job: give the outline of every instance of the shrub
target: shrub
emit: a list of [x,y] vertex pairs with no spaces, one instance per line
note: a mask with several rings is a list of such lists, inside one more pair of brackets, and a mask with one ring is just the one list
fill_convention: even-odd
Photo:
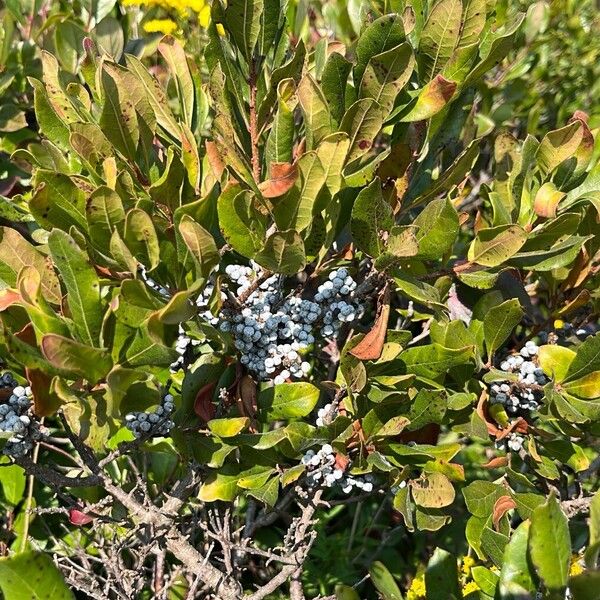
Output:
[[[39,133],[29,132],[13,157],[23,170],[21,195],[3,199],[8,221],[0,230],[0,342],[6,369],[0,384],[0,421],[5,457],[0,478],[9,519],[4,544],[11,549],[0,562],[0,590],[12,599],[32,568],[40,573],[34,589],[62,598],[238,598],[425,598],[592,598],[598,576],[597,432],[600,413],[600,336],[596,333],[599,182],[594,130],[581,110],[539,139],[496,129],[477,111],[483,79],[501,63],[519,37],[524,15],[484,1],[362,5],[360,10],[323,5],[305,13],[305,4],[233,0],[213,3],[195,42],[184,45],[174,36],[130,38],[125,14],[111,4],[104,17],[119,29],[103,40],[82,30],[82,53],[70,62],[57,32],[53,48],[40,50],[41,74],[29,78]],[[91,16],[86,28],[95,33],[105,20]],[[328,22],[344,41],[325,34]],[[152,42],[158,53],[147,67]]]

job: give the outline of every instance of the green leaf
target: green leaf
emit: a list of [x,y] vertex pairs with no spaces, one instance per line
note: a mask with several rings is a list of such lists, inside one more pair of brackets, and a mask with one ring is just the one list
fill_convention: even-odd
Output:
[[407,372],[431,379],[444,375],[451,367],[459,365],[469,360],[473,355],[474,347],[470,346],[460,349],[454,349],[446,348],[437,344],[432,344],[418,347],[410,348],[402,352],[399,358],[406,366]]
[[307,416],[314,409],[319,397],[319,389],[309,383],[303,382],[295,382],[291,383],[279,384],[265,390],[261,391],[258,397],[258,406],[268,420],[287,419]]
[[339,191],[342,185],[342,172],[350,142],[347,134],[343,132],[337,132],[323,138],[316,151],[318,157],[324,170],[325,178],[325,183],[332,197]]
[[485,315],[483,324],[484,338],[489,358],[493,355],[496,350],[500,348],[521,320],[524,312],[518,299],[511,299],[491,308]]
[[255,256],[255,260],[263,267],[275,273],[282,273],[288,275],[293,275],[304,268],[306,261],[304,246],[302,239],[296,230],[288,230],[271,234],[268,238],[263,249]]
[[3,456],[0,460],[0,487],[2,491],[2,495],[5,502],[12,506],[16,506],[23,499],[23,495],[25,491],[26,481],[26,475],[22,467],[14,464],[11,465],[9,457]]
[[252,60],[253,52],[259,38],[261,27],[261,16],[264,9],[264,2],[257,0],[232,0],[227,6],[225,13],[227,28],[233,39],[237,47],[245,58],[248,63]]
[[525,13],[516,13],[512,18],[505,26],[500,28],[495,32],[491,34],[492,40],[489,49],[483,58],[471,71],[463,83],[463,86],[471,85],[488,72],[492,68],[503,60],[511,49],[514,41],[518,34],[520,25],[525,17]]
[[49,363],[57,368],[85,378],[93,384],[104,378],[114,365],[110,356],[105,350],[92,347],[56,334],[48,334],[43,336],[41,343],[42,352]]
[[135,161],[139,132],[138,119],[134,104],[129,99],[125,99],[126,90],[120,86],[118,69],[109,67],[107,63],[103,64],[100,77],[103,93],[104,103],[100,117],[99,124],[104,134],[125,157],[131,161]]
[[220,472],[216,473],[212,472],[207,478],[200,488],[198,498],[204,502],[213,502],[219,500],[230,502],[235,498],[238,492],[237,482],[240,477],[238,473]]
[[193,79],[187,62],[187,58],[182,45],[173,36],[165,36],[159,44],[157,48],[167,63],[172,76],[174,80],[180,107],[181,117],[184,123],[191,129],[193,122],[195,95],[195,89]]
[[560,129],[552,131],[545,135],[540,144],[536,154],[536,158],[538,163],[544,172],[550,173],[563,162],[575,154],[580,145],[583,138],[584,129],[580,120],[575,120],[574,122]]
[[505,548],[504,557],[499,580],[499,591],[502,598],[508,600],[517,600],[530,596],[535,593],[537,587],[534,581],[534,577],[530,569],[530,564],[528,560],[528,541],[530,526],[530,521],[525,521],[518,526]]
[[51,304],[60,305],[62,298],[59,281],[49,261],[18,232],[14,229],[6,227],[0,227],[0,278],[7,286],[16,287],[18,275],[24,267],[33,267],[39,274],[45,297]]
[[198,276],[206,278],[212,270],[219,262],[219,253],[212,235],[199,224],[194,221],[189,215],[184,215],[179,224],[179,230],[185,243],[198,265]]
[[539,348],[538,357],[539,365],[547,376],[560,383],[564,380],[571,364],[574,360],[576,356],[575,352],[569,348],[556,345],[544,345]]
[[326,173],[316,152],[307,152],[301,156],[297,163],[298,177],[294,185],[276,204],[274,211],[275,221],[280,230],[293,229],[301,233],[310,226],[313,221],[314,208],[317,197],[326,180]]
[[564,381],[565,383],[580,379],[585,376],[593,372],[600,370],[600,333],[587,338],[577,349],[577,355],[571,363],[569,367]]
[[121,199],[115,191],[106,186],[100,186],[90,196],[86,206],[86,214],[91,241],[102,251],[108,251],[110,247],[110,241],[115,230],[122,232],[125,219],[125,213]]
[[339,123],[342,119],[345,109],[345,94],[349,76],[353,64],[338,52],[332,52],[329,56],[325,65],[321,78],[321,89],[329,107],[329,109],[334,120]]
[[26,552],[0,559],[0,586],[5,598],[13,600],[74,600],[74,596],[67,586],[61,574],[55,566],[49,555],[39,552]]
[[408,415],[410,422],[408,430],[413,431],[417,430],[428,424],[433,423],[440,424],[445,414],[447,401],[444,391],[436,390],[421,389],[413,400]]
[[106,137],[100,128],[96,123],[72,123],[70,127],[69,143],[75,152],[96,171],[106,158],[113,156],[116,150]]
[[579,253],[583,244],[591,237],[576,236],[572,236],[567,239],[549,248],[523,252],[518,252],[509,260],[509,264],[524,270],[544,271],[548,271],[566,266],[573,262]]
[[550,591],[562,591],[567,587],[571,555],[571,543],[567,518],[563,512],[557,499],[552,494],[544,504],[537,507],[532,513],[529,540],[529,556],[536,569],[536,574]]
[[208,426],[212,433],[220,437],[225,438],[236,436],[240,433],[249,425],[250,421],[247,417],[234,417],[232,418],[225,418],[213,419],[207,423]]
[[298,100],[302,110],[304,118],[306,131],[306,144],[307,150],[311,150],[315,149],[321,140],[332,132],[333,126],[331,115],[325,98],[321,89],[317,84],[311,75],[307,73],[300,82],[297,91]]
[[88,261],[88,257],[77,245],[73,238],[63,231],[55,229],[49,235],[48,244],[53,260],[61,274],[67,290],[67,300],[70,312],[74,322],[76,330],[81,341],[90,346],[98,346],[104,313],[100,293],[100,284],[95,271]]
[[468,255],[468,259],[473,262],[486,266],[491,267],[497,266],[503,263],[519,251],[527,239],[527,233],[523,228],[518,225],[503,225],[496,227],[483,229],[479,231],[475,239],[469,247]]
[[363,155],[372,147],[374,139],[382,128],[385,115],[382,108],[376,101],[371,98],[363,98],[354,103],[345,114],[340,125],[340,130],[346,132],[350,139],[350,145],[346,159],[348,163]]
[[248,258],[252,258],[264,246],[266,229],[266,218],[256,209],[256,198],[253,192],[249,190],[240,191],[240,186],[228,186],[219,197],[217,206],[220,228],[226,241],[235,251]]
[[382,231],[390,231],[394,223],[392,209],[390,205],[384,200],[381,190],[381,181],[376,177],[369,186],[360,191],[354,203],[351,219],[351,226],[353,239],[359,249],[373,257],[378,257],[385,248],[385,244],[381,236]]
[[82,120],[64,90],[59,75],[59,66],[56,57],[43,49],[41,54],[43,69],[43,81],[45,85],[49,101],[59,118],[63,119],[65,123],[72,123]]
[[374,561],[369,568],[370,577],[373,584],[381,595],[383,600],[403,600],[402,594],[392,575],[382,562],[378,561]]
[[352,587],[342,584],[338,584],[335,588],[335,596],[336,600],[360,600],[360,597],[356,591]]
[[132,208],[126,215],[124,234],[123,238],[127,246],[133,255],[150,270],[154,269],[159,263],[160,257],[160,251],[158,238],[154,225],[150,216],[143,210],[139,208]]
[[272,163],[292,163],[294,131],[294,110],[297,100],[292,79],[287,79],[280,82],[277,93],[277,112],[273,121],[267,142],[265,152],[266,160],[269,173]]
[[448,198],[434,200],[427,205],[412,223],[417,227],[415,234],[419,247],[419,252],[418,256],[427,259],[439,259],[452,248],[459,230],[458,213]]
[[65,175],[41,169],[38,169],[35,173],[33,181],[35,186],[35,191],[29,203],[29,207],[33,215],[44,228],[49,229],[55,226],[67,231],[71,225],[85,232],[87,225],[85,215],[85,196],[82,190],[77,187],[71,178]]
[[167,95],[159,83],[150,73],[140,60],[136,57],[126,53],[125,57],[126,63],[130,71],[136,75],[143,87],[147,96],[149,102],[155,114],[158,125],[174,139],[177,139],[179,134],[179,126],[169,106]]
[[596,570],[594,571],[590,570],[584,572],[579,575],[569,579],[569,588],[572,594],[574,600],[596,600],[598,596],[598,589],[600,585],[600,571]]
[[45,88],[42,82],[31,77],[27,80],[34,89],[34,105],[36,117],[40,130],[48,139],[56,144],[64,151],[69,148],[69,138],[70,132],[68,126],[58,115],[50,102]]
[[360,89],[363,74],[371,58],[395,47],[405,41],[404,25],[401,15],[392,13],[381,17],[374,21],[365,28],[357,42],[356,47],[356,53],[357,63],[354,69],[354,78],[355,88]]
[[595,371],[579,379],[566,383],[563,387],[568,393],[580,398],[591,399],[600,398],[600,371]]
[[386,115],[390,113],[394,105],[397,96],[409,81],[415,65],[415,61],[411,45],[407,43],[403,43],[383,53],[373,56],[368,62],[360,85],[359,96],[363,98],[372,98],[379,103]]
[[482,566],[478,565],[471,568],[471,575],[476,584],[478,585],[482,592],[493,598],[498,584],[498,575],[491,570]]
[[506,488],[500,485],[491,482],[481,481],[475,481],[467,486],[462,491],[468,511],[476,517],[487,518],[492,512],[494,505],[500,496],[506,495]]
[[432,8],[421,34],[419,45],[419,74],[421,81],[429,81],[440,71],[452,55],[458,42],[461,31],[462,5],[461,0],[440,0]]
[[450,600],[463,598],[459,587],[457,562],[454,555],[440,548],[436,548],[427,566],[425,573],[425,584],[428,600]]
[[416,504],[425,508],[442,508],[452,504],[455,498],[455,491],[453,486],[449,479],[444,474],[437,472],[428,473],[424,478],[416,479],[411,482],[412,495]]

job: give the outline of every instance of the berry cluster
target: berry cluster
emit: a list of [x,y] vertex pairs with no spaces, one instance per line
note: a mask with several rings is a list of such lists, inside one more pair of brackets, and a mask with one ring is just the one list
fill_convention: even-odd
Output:
[[549,381],[537,363],[538,346],[534,341],[528,341],[518,354],[514,354],[507,357],[500,363],[500,369],[505,372],[518,375],[518,381],[512,381],[508,379],[503,383],[496,383],[491,386],[490,400],[491,404],[503,404],[508,413],[513,415],[523,411],[537,410],[543,393],[541,388]]
[[323,407],[319,409],[317,413],[316,426],[321,427],[331,424],[338,414],[338,410],[336,406],[332,403],[328,403]]
[[170,417],[175,408],[173,395],[169,394],[165,394],[161,403],[153,412],[138,412],[128,413],[125,418],[126,422],[126,426],[134,435],[137,439],[143,436],[150,437],[163,437],[168,435],[174,424]]
[[241,362],[261,380],[273,379],[276,384],[282,383],[291,377],[302,378],[310,372],[312,366],[301,356],[315,341],[315,334],[319,327],[322,336],[331,338],[337,334],[342,323],[352,321],[359,315],[359,307],[352,295],[357,284],[344,268],[331,272],[328,280],[320,286],[313,300],[293,296],[285,297],[282,278],[276,274],[267,278],[252,290],[253,282],[262,275],[260,270],[238,265],[229,265],[225,272],[237,286],[236,295],[248,295],[242,309],[224,308],[219,326],[222,331],[232,333],[235,346],[241,353]]
[[9,395],[6,402],[0,405],[0,431],[11,434],[3,449],[4,454],[14,457],[22,457],[32,449],[35,442],[42,438],[38,422],[34,419],[31,410],[32,405],[30,388],[18,385],[12,374],[6,371],[0,378],[0,390],[8,391]]
[[343,492],[347,494],[351,492],[354,487],[361,489],[366,492],[371,492],[373,489],[373,477],[370,475],[366,475],[362,478],[355,477],[345,474],[343,469],[336,465],[336,460],[333,448],[330,444],[325,444],[316,452],[310,448],[303,456],[301,462],[307,467],[307,475],[306,480],[309,487],[321,485],[327,487],[340,486]]
[[189,347],[193,347],[198,345],[202,342],[199,340],[190,338],[186,333],[183,327],[179,324],[178,336],[175,349],[179,356],[170,366],[170,371],[174,373],[185,367],[186,359],[186,354]]

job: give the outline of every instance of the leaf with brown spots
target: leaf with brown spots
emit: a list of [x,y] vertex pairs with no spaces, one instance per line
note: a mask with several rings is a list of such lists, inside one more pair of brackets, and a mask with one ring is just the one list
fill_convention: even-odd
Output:
[[259,189],[265,198],[275,198],[283,195],[292,188],[298,176],[298,169],[296,164],[284,163],[271,163],[271,178],[268,180],[259,184]]
[[222,174],[225,169],[225,164],[217,148],[217,144],[212,141],[206,141],[205,143],[206,153],[208,160],[210,166],[216,179],[220,180]]
[[381,354],[385,340],[390,311],[390,298],[389,287],[386,287],[382,297],[379,314],[372,328],[356,346],[349,351],[352,355],[361,360],[375,360],[379,358]]
[[503,495],[497,499],[494,505],[493,512],[493,521],[494,527],[498,532],[500,521],[505,514],[510,510],[516,508],[516,503],[511,497],[507,495]]

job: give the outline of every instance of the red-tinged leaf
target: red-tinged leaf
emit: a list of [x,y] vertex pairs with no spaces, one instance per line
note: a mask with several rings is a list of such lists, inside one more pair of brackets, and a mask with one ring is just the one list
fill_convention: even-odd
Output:
[[241,378],[238,385],[239,408],[243,415],[253,419],[258,411],[257,403],[257,398],[258,394],[257,390],[257,386],[255,382],[250,376],[246,375]]
[[340,470],[345,471],[350,461],[347,457],[347,456],[337,453],[335,456],[335,468]]
[[554,218],[556,215],[556,210],[559,203],[566,194],[557,189],[555,185],[551,182],[547,182],[539,188],[536,194],[534,202],[534,211],[538,216],[546,218]]
[[71,508],[69,511],[69,522],[73,525],[77,526],[81,526],[89,524],[95,519],[87,514],[77,509]]
[[32,323],[28,323],[19,331],[15,333],[15,337],[33,347],[37,347],[37,342],[34,328]]
[[225,164],[217,148],[217,144],[212,141],[206,141],[205,143],[206,153],[208,160],[210,166],[216,179],[220,179],[225,168]]
[[500,468],[508,465],[508,459],[505,455],[491,459],[489,462],[482,465],[483,468],[491,469]]
[[418,97],[416,103],[409,113],[400,119],[404,122],[412,122],[426,120],[433,116],[442,110],[444,106],[448,103],[456,91],[457,83],[445,78],[439,73],[435,78],[425,85]]
[[197,394],[194,404],[194,411],[201,420],[206,423],[214,418],[216,413],[216,409],[214,404],[212,401],[212,396],[217,382],[210,382],[202,387]]
[[521,417],[519,417],[514,421],[506,428],[498,431],[500,432],[496,434],[496,440],[501,440],[505,438],[513,432],[525,434],[528,432],[529,428],[528,423]]
[[53,415],[57,411],[61,404],[60,399],[50,391],[52,378],[38,369],[26,368],[25,371],[32,392],[35,416],[42,417]]
[[358,344],[348,352],[360,360],[377,360],[381,355],[386,335],[390,311],[390,297],[389,288],[386,288],[383,294],[379,314],[372,328]]
[[486,403],[487,395],[485,391],[483,391],[479,399],[476,410],[478,415],[480,416],[486,425],[489,435],[496,436],[500,431],[490,418],[486,408]]
[[22,301],[22,297],[17,291],[10,289],[5,289],[0,291],[0,312],[4,311],[13,305]]
[[497,531],[499,530],[499,525],[500,521],[505,514],[510,510],[516,508],[516,503],[511,497],[507,495],[503,495],[495,502],[493,510],[493,522],[494,526]]
[[291,189],[298,178],[298,169],[296,164],[284,163],[271,163],[271,178],[268,180],[259,184],[259,189],[265,198],[275,198],[281,196]]

